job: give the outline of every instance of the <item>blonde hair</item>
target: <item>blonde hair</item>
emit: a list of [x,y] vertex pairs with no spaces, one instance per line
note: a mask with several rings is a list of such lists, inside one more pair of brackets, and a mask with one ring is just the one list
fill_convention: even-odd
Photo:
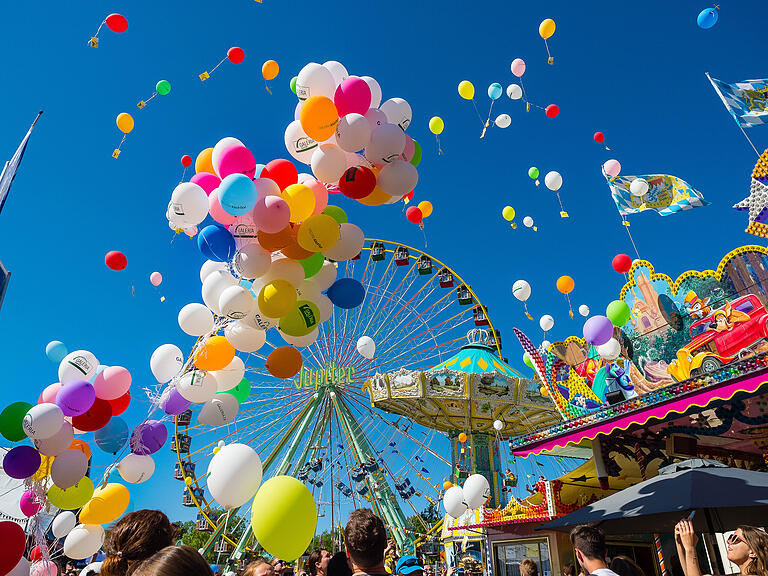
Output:
[[743,538],[748,547],[755,555],[745,567],[744,574],[752,576],[768,576],[768,534],[762,530],[752,526],[742,525],[737,528],[741,530]]

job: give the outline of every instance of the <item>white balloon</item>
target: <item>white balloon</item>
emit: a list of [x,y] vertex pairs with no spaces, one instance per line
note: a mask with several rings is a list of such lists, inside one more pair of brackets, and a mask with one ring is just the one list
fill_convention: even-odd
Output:
[[320,181],[331,183],[337,183],[346,170],[347,160],[344,152],[338,145],[327,143],[319,146],[314,152],[311,159],[311,166],[314,176]]
[[323,63],[322,66],[328,69],[332,76],[335,84],[337,87],[342,82],[350,76],[347,70],[344,65],[337,61],[330,60]]
[[610,361],[616,360],[621,355],[621,344],[614,338],[612,338],[603,344],[596,347],[597,353],[603,360]]
[[333,315],[334,307],[332,302],[327,296],[323,294],[319,294],[317,297],[312,299],[312,302],[316,304],[318,308],[319,312],[319,322],[321,323],[325,322],[330,319]]
[[588,317],[590,313],[590,308],[586,305],[580,305],[578,309],[579,314],[583,316],[584,317]]
[[377,185],[386,193],[396,198],[401,198],[413,190],[416,186],[418,182],[418,173],[417,168],[410,163],[400,159],[396,159],[389,164],[383,167],[377,177]]
[[294,159],[305,164],[309,164],[313,153],[318,148],[318,143],[306,134],[298,120],[293,120],[286,128],[284,135],[284,143],[287,150]]
[[380,86],[378,82],[373,78],[369,76],[361,76],[360,78],[364,80],[368,85],[370,89],[371,93],[371,99],[370,108],[377,109],[381,103],[382,95],[382,91]]
[[130,453],[123,458],[117,465],[118,472],[124,481],[135,484],[141,483],[149,479],[153,474],[155,470],[155,463],[153,459],[150,455],[141,455]]
[[562,177],[557,171],[551,171],[546,174],[545,179],[545,186],[552,191],[556,191],[560,189],[563,183]]
[[519,84],[512,83],[506,88],[506,93],[509,98],[513,100],[517,100],[521,99],[523,95],[522,89]]
[[198,422],[212,426],[219,426],[231,423],[234,419],[239,409],[239,402],[232,394],[224,393],[217,393],[214,397],[203,404],[198,415]]
[[63,547],[64,555],[75,560],[81,560],[93,555],[100,549],[103,544],[105,535],[104,529],[99,525],[95,525],[79,524],[66,536]]
[[443,503],[446,513],[453,518],[459,518],[465,513],[468,508],[465,499],[462,488],[458,486],[453,486],[445,492],[443,499]]
[[310,278],[309,280],[315,284],[320,292],[326,290],[333,284],[337,276],[337,268],[333,262],[325,261],[320,271]]
[[[252,353],[257,351],[266,343],[266,333],[264,329],[260,329],[249,324],[245,323],[247,319],[231,323],[225,327],[225,336],[229,342],[236,350],[246,353]],[[260,315],[251,314],[248,318],[253,318]]]
[[233,320],[238,320],[244,318],[252,308],[254,304],[254,299],[250,290],[242,286],[236,285],[225,288],[222,292],[219,298],[219,307],[221,311],[221,315]]
[[19,560],[15,567],[10,570],[5,576],[30,576],[30,563],[26,558],[22,556]]
[[260,311],[257,301],[256,304],[248,315],[243,319],[237,322],[241,324],[264,331],[276,326],[279,322],[279,318],[274,318],[268,317]]
[[551,344],[551,342],[547,340],[543,340],[540,347],[542,350],[547,351]]
[[531,286],[527,281],[523,280],[518,280],[514,282],[512,287],[512,291],[515,298],[521,301],[525,302],[530,298],[531,292]]
[[649,188],[649,184],[645,179],[641,178],[635,178],[630,184],[630,192],[633,196],[640,197],[644,196],[648,192]]
[[62,385],[79,380],[91,380],[96,374],[99,362],[93,353],[85,350],[78,350],[68,354],[64,357],[59,365],[58,371],[59,381]]
[[274,259],[268,272],[254,281],[252,289],[254,293],[258,294],[262,287],[267,283],[277,279],[285,280],[295,287],[300,285],[304,279],[304,268],[295,260],[279,256]]
[[64,490],[68,489],[78,483],[85,475],[88,470],[88,458],[85,453],[78,449],[67,449],[56,457],[51,465],[50,472],[51,479],[55,485]]
[[74,438],[74,430],[71,424],[65,420],[62,425],[59,431],[49,438],[33,440],[35,447],[42,455],[49,456],[57,456],[69,448]]
[[381,126],[388,123],[386,116],[382,111],[376,108],[371,108],[363,115],[369,123],[370,128],[372,132]]
[[178,392],[186,399],[194,403],[199,403],[208,401],[217,393],[217,384],[215,379],[206,372],[198,369],[193,369],[180,377],[175,384]]
[[205,278],[213,272],[217,270],[227,270],[228,266],[227,263],[210,260],[206,260],[201,267],[200,272],[200,279],[201,283],[204,282]]
[[501,114],[497,116],[494,122],[497,127],[502,128],[508,128],[511,124],[511,117],[507,114]]
[[166,383],[179,373],[184,363],[184,355],[178,347],[172,344],[164,344],[155,349],[150,358],[150,367],[153,374],[159,383]]
[[485,504],[490,496],[490,486],[488,481],[482,474],[473,474],[466,479],[462,487],[466,504],[471,509],[478,509]]
[[186,305],[179,311],[178,318],[178,323],[183,332],[189,335],[198,337],[210,333],[214,328],[214,318],[212,313],[208,307],[202,304],[196,303],[191,303]]
[[262,465],[258,454],[248,445],[237,443],[232,443],[221,448],[213,457],[208,467],[208,477],[207,486],[214,499],[221,505],[228,509],[241,506],[254,496],[261,482],[262,474]]
[[299,72],[296,83],[296,94],[300,100],[305,100],[311,96],[320,95],[333,99],[336,86],[332,73],[326,68],[320,64],[312,62],[308,64]]
[[245,278],[252,279],[260,277],[267,273],[271,265],[271,257],[269,252],[256,243],[251,243],[241,248],[235,255],[233,262],[236,272]]
[[380,165],[387,164],[397,159],[402,153],[405,147],[406,142],[405,133],[397,126],[391,123],[385,123],[372,130],[370,141],[365,150],[365,155],[366,159],[374,164]]
[[392,98],[382,103],[379,108],[386,116],[389,123],[396,125],[403,131],[406,131],[412,119],[412,111],[408,102],[401,98]]
[[499,420],[496,420],[493,422],[493,426],[496,431],[500,431],[504,429],[504,425],[503,421]]
[[223,291],[228,287],[237,284],[237,280],[230,274],[228,270],[216,270],[207,276],[203,282],[201,291],[203,300],[207,307],[217,315],[221,315],[219,304],[219,299]]
[[101,568],[103,561],[98,561],[96,562],[92,562],[84,567],[80,572],[78,576],[87,576],[90,571],[96,574],[100,574]]
[[25,433],[28,437],[34,440],[44,440],[52,437],[60,431],[65,421],[63,412],[56,404],[50,403],[42,403],[34,406],[27,412],[23,419],[22,426]]
[[279,333],[286,343],[295,347],[304,347],[312,345],[317,339],[319,335],[318,327],[307,335],[296,337],[288,335],[283,332],[278,330]]
[[76,515],[71,511],[61,511],[52,521],[51,527],[54,537],[59,538],[63,538],[74,528],[77,523]]
[[213,148],[211,160],[212,165],[217,175],[219,175],[221,158],[224,152],[230,148],[236,146],[245,146],[242,142],[236,138],[232,137],[225,137],[218,142]]
[[524,226],[528,227],[528,228],[532,227],[534,223],[533,219],[529,216],[525,216],[527,217],[524,217],[523,222]]
[[554,318],[550,315],[542,315],[539,321],[540,326],[543,331],[549,331],[554,325]]
[[220,370],[209,372],[209,375],[214,378],[217,384],[217,392],[223,392],[229,390],[238,385],[245,375],[245,366],[243,361],[239,356],[235,356],[231,362],[224,368]]
[[326,258],[337,261],[344,261],[349,260],[360,254],[364,243],[364,235],[362,230],[356,225],[349,223],[342,223],[340,226],[340,233],[339,240],[330,248],[322,253]]
[[203,188],[197,184],[190,182],[183,182],[176,187],[172,193],[170,204],[170,212],[172,220],[184,228],[198,225],[205,219],[208,214],[209,206],[208,196]]
[[375,356],[375,352],[376,346],[374,340],[368,336],[363,335],[359,338],[356,344],[356,348],[358,353],[365,358],[370,360]]
[[347,152],[357,152],[365,148],[369,143],[371,136],[371,127],[369,122],[363,115],[356,113],[350,113],[339,119],[336,130],[336,138],[338,147]]

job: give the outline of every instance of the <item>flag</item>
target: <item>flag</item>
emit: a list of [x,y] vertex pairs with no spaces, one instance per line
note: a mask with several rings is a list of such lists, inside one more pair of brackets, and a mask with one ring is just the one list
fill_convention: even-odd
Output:
[[732,115],[740,127],[751,127],[768,123],[768,79],[748,80],[731,84],[711,77],[707,74],[709,79],[725,106]]
[[43,112],[40,111],[30,127],[27,133],[11,159],[7,161],[0,175],[0,212],[1,212],[18,169],[32,131],[37,121]]
[[[619,177],[608,180],[612,196],[618,210],[622,217],[652,209],[662,216],[667,216],[685,210],[709,204],[700,193],[682,179],[674,176],[662,174]],[[638,178],[644,179],[648,184],[648,191],[642,196],[633,196],[630,191],[630,184]]]

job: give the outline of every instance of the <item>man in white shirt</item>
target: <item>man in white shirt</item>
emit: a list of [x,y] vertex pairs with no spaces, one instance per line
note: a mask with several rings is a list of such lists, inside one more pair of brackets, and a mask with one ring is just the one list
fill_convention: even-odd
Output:
[[575,556],[585,575],[590,576],[618,576],[616,573],[609,569],[605,560],[606,556],[606,551],[605,536],[602,530],[594,526],[582,525],[574,528],[570,534],[570,538],[575,551]]

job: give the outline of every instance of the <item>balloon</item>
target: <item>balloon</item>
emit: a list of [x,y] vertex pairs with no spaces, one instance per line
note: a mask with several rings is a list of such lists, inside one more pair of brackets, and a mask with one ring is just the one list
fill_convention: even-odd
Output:
[[231,47],[227,52],[227,57],[231,62],[236,64],[240,63],[244,60],[245,54],[243,49],[239,47]]
[[131,453],[125,456],[116,466],[121,477],[124,481],[135,484],[141,483],[149,479],[153,474],[155,470],[155,463],[152,457],[148,455],[139,455]]
[[596,347],[598,355],[604,360],[611,362],[615,360],[620,356],[621,350],[621,344],[614,338],[610,338],[607,342]]
[[189,409],[191,402],[181,395],[175,386],[171,385],[166,388],[161,395],[159,404],[161,409],[168,415],[178,415]]
[[406,211],[406,218],[411,222],[417,224],[421,223],[423,219],[423,215],[421,211],[418,207],[414,206],[409,206]]
[[158,286],[162,283],[162,274],[159,272],[152,272],[150,276],[150,282],[153,286],[157,287]]
[[501,128],[508,128],[511,124],[511,117],[507,114],[502,114],[497,116],[494,122],[497,127]]
[[623,254],[617,254],[612,261],[612,265],[614,270],[619,273],[625,273],[629,271],[632,265],[632,260],[629,255]]
[[126,368],[119,366],[111,366],[106,368],[95,377],[93,384],[96,397],[106,400],[114,400],[124,395],[130,388],[132,379],[130,373]]
[[236,386],[243,379],[245,372],[245,367],[243,361],[236,355],[229,364],[224,369],[209,373],[209,376],[213,377],[216,382],[217,387],[217,391],[222,392],[230,389]]
[[367,146],[365,152],[365,157],[374,164],[379,165],[387,164],[396,160],[403,152],[406,142],[406,138],[403,131],[393,124],[386,123],[376,128],[372,131],[370,141]]
[[269,253],[256,243],[252,243],[244,246],[237,252],[233,261],[234,268],[242,277],[250,279],[261,277],[268,271],[271,264],[271,259]]
[[[221,207],[229,214],[233,216],[240,216],[250,211],[255,205],[257,198],[257,192],[256,187],[250,177],[242,173],[231,173],[223,178],[218,189],[218,197]],[[224,158],[225,160],[230,152],[225,152]],[[233,150],[237,150],[240,148],[234,148]]]
[[542,385],[539,389],[539,392],[541,396],[546,397],[549,395],[548,390],[543,386]]
[[515,216],[515,211],[513,207],[509,206],[505,206],[502,211],[502,215],[505,220],[508,221],[513,221]]
[[512,290],[513,296],[519,300],[525,302],[530,298],[531,292],[531,286],[527,281],[523,280],[518,280],[513,283]]
[[443,119],[437,116],[433,116],[429,121],[429,129],[433,134],[438,135],[442,133],[444,129],[444,124]]
[[116,271],[120,271],[124,269],[127,265],[127,259],[124,254],[118,251],[109,251],[105,256],[105,263],[107,266],[109,268]]
[[588,318],[583,327],[583,338],[589,343],[598,346],[607,342],[613,335],[613,325],[607,317],[599,315]]
[[266,333],[261,329],[242,323],[246,321],[230,323],[225,329],[225,335],[227,339],[236,350],[247,353],[255,352],[261,348],[266,341]]
[[33,475],[39,469],[41,462],[40,453],[34,448],[30,446],[17,446],[10,449],[3,458],[3,470],[9,477],[17,479],[24,479]]
[[199,346],[193,357],[193,364],[200,370],[212,371],[219,370],[227,366],[232,360],[235,354],[235,350],[228,342],[224,336],[211,336]]
[[528,352],[523,353],[523,361],[525,365],[532,369],[535,369],[535,365],[534,365],[533,361]]
[[191,156],[187,155],[183,155],[181,158],[181,163],[184,168],[191,166],[192,162]]
[[212,164],[212,160],[213,148],[206,148],[200,152],[196,158],[195,163],[195,169],[196,173],[210,173],[215,175],[215,171]]
[[603,164],[603,169],[605,173],[608,177],[614,178],[618,176],[621,171],[621,165],[616,159],[612,159],[607,161]]
[[338,85],[334,94],[333,101],[338,111],[338,115],[342,117],[350,113],[365,114],[370,107],[371,101],[371,91],[370,87],[365,80],[356,76],[349,76]]
[[351,113],[339,119],[336,129],[336,140],[339,148],[348,152],[358,152],[367,146],[371,138],[372,129],[370,124],[364,115],[356,113]]
[[557,171],[551,171],[546,174],[545,179],[545,186],[549,189],[553,191],[558,191],[561,187],[563,183],[563,178]]
[[474,96],[475,90],[473,85],[470,81],[464,80],[459,83],[458,88],[459,95],[466,100],[472,100]]
[[645,179],[641,178],[635,178],[630,184],[630,192],[633,196],[638,197],[642,197],[648,192],[649,188],[649,184]]
[[496,420],[493,422],[493,426],[496,431],[499,431],[503,430],[504,426],[504,423],[500,420]]
[[53,340],[47,344],[45,352],[48,359],[57,364],[61,362],[68,352],[66,345],[62,341]]
[[417,206],[419,210],[420,210],[422,214],[422,218],[426,218],[432,214],[433,210],[433,206],[430,202],[425,200],[420,202]]
[[217,175],[206,172],[201,172],[191,176],[190,182],[196,184],[203,189],[208,196],[218,187],[221,181]]
[[3,544],[0,554],[0,574],[6,574],[12,570],[21,559],[24,552],[26,542],[26,538],[24,530],[20,525],[12,521],[0,521],[0,540]]
[[281,191],[290,185],[297,183],[298,174],[296,168],[290,161],[283,159],[277,159],[268,163],[262,173],[261,178],[267,178],[273,180],[278,186]]
[[568,294],[573,291],[575,284],[573,278],[564,275],[558,278],[556,282],[556,286],[559,291],[564,294]]
[[[218,164],[218,174],[223,184],[227,177],[239,174],[251,180],[256,176],[256,163],[252,153],[244,146],[240,145],[236,145],[227,148],[222,152]],[[247,197],[247,193],[243,191],[244,186],[241,179],[239,194]]]
[[358,340],[356,346],[357,352],[363,357],[370,360],[374,358],[375,354],[375,343],[373,339],[368,336],[361,336]]
[[353,199],[361,199],[371,194],[376,186],[376,175],[367,167],[362,166],[360,167],[351,167],[346,170],[338,182],[338,186],[342,193],[346,196]]
[[298,120],[294,120],[287,127],[284,134],[284,141],[286,148],[291,156],[295,159],[303,163],[308,164],[312,156],[318,145],[316,141],[311,138],[305,133]]
[[58,432],[50,438],[42,439],[33,441],[35,447],[40,454],[51,457],[57,456],[69,448],[74,440],[74,431],[73,426],[69,422],[65,421]]
[[513,83],[506,88],[506,93],[509,98],[513,100],[518,100],[522,98],[523,92],[521,86],[517,84]]
[[323,214],[317,214],[311,216],[299,227],[297,237],[298,244],[303,248],[311,252],[320,252],[328,249],[338,242],[340,231],[340,225],[333,217]]
[[82,380],[75,380],[63,385],[56,395],[56,403],[61,409],[65,416],[77,416],[87,411],[93,404],[96,394],[94,388],[89,382]]
[[26,413],[21,424],[26,435],[34,440],[40,440],[50,438],[59,432],[64,423],[64,415],[61,409],[58,405],[50,403],[43,403],[31,407]]
[[[5,574],[5,576],[31,576],[30,573],[31,570],[29,561],[22,556],[14,567],[10,571]],[[56,567],[52,562],[47,563]],[[1,566],[0,570],[2,570]]]
[[134,126],[134,119],[130,114],[123,112],[118,115],[116,119],[116,123],[119,130],[125,134],[129,133],[133,130]]
[[544,315],[540,318],[539,322],[541,329],[545,332],[549,331],[554,325],[554,318],[550,315]]
[[75,560],[80,560],[88,558],[97,552],[101,547],[104,542],[105,535],[104,530],[100,525],[96,525],[78,524],[66,537],[64,543],[64,555]]
[[217,315],[221,315],[221,311],[219,307],[219,299],[222,293],[226,288],[237,284],[237,281],[227,268],[222,270],[217,270],[207,276],[203,282],[201,292],[203,300],[206,306]]
[[286,228],[291,218],[291,210],[289,205],[283,197],[275,196],[267,196],[257,201],[252,213],[254,222],[259,231],[269,234],[275,234]]
[[70,511],[62,511],[52,520],[51,529],[55,538],[63,538],[74,528],[77,522],[75,514]]
[[12,442],[17,442],[24,439],[27,436],[24,427],[24,422],[27,412],[32,408],[31,404],[24,402],[14,402],[5,407],[0,414],[0,433],[3,437]]
[[559,108],[558,106],[554,104],[549,104],[545,109],[545,114],[550,118],[554,118],[558,116],[559,112]]
[[183,182],[176,187],[172,193],[169,208],[169,213],[173,221],[183,227],[188,227],[195,226],[203,221],[208,214],[209,208],[209,202],[207,192],[199,185],[192,182]]
[[325,96],[318,95],[310,97],[304,101],[300,111],[299,120],[302,128],[309,137],[318,142],[323,142],[329,139],[334,135],[339,118],[337,110],[332,100]]
[[715,8],[708,8],[703,10],[698,14],[697,19],[697,24],[700,28],[705,29],[709,29],[713,27],[718,21],[719,13],[716,6]]
[[468,438],[466,433],[462,432],[458,434],[458,441],[462,443],[464,443],[466,442]]
[[378,82],[373,78],[369,76],[361,76],[361,79],[365,81],[368,85],[370,89],[371,93],[371,98],[370,109],[378,109],[381,103],[382,95],[382,91],[380,86]]
[[245,317],[253,306],[254,302],[252,292],[248,289],[239,285],[234,285],[226,288],[221,294],[219,298],[219,305],[222,315],[232,320],[238,320]]
[[251,385],[247,378],[243,378],[236,386],[223,392],[233,395],[240,405],[247,400],[250,394],[251,390]]
[[161,422],[157,420],[149,420],[135,427],[130,439],[130,445],[132,453],[140,455],[148,455],[157,452],[166,442],[168,433],[165,425]]
[[595,132],[593,136],[594,141],[598,143],[603,143],[605,138],[603,133],[601,132]]
[[164,344],[155,349],[150,358],[150,367],[153,374],[159,383],[163,383],[167,382],[177,375],[184,363],[184,357],[180,349],[176,346],[172,344]]
[[380,111],[384,113],[389,123],[398,126],[402,131],[406,131],[412,119],[412,111],[408,102],[401,98],[392,98],[382,103],[379,107]]
[[266,60],[262,66],[262,75],[265,80],[268,81],[272,80],[277,77],[279,71],[279,67],[278,63],[274,60]]
[[497,100],[502,95],[503,91],[501,84],[497,83],[492,83],[488,88],[488,95],[491,100]]
[[512,74],[519,78],[523,76],[527,67],[525,63],[521,58],[517,58],[512,61],[511,66],[511,70]]
[[129,428],[125,421],[121,418],[117,417],[113,417],[106,425],[95,432],[94,437],[96,444],[104,451],[111,454],[116,454],[126,443],[129,437]]
[[538,178],[540,173],[537,167],[530,167],[528,171],[528,176],[532,179],[534,180]]
[[266,283],[259,293],[258,300],[258,306],[260,311],[272,318],[279,318],[286,314],[292,309],[296,302],[296,298],[295,287],[285,280],[277,279]]
[[56,382],[46,387],[40,395],[38,399],[38,403],[48,402],[51,403],[55,403],[56,396],[58,391],[61,387],[60,383]]
[[411,164],[400,159],[396,159],[389,164],[383,167],[379,173],[377,179],[377,185],[385,193],[396,198],[400,198],[414,189],[418,182],[418,170]]
[[57,576],[58,572],[58,567],[54,562],[49,560],[50,561],[39,561],[32,564],[29,568],[29,576]]
[[344,309],[351,309],[361,305],[365,298],[365,289],[359,281],[353,278],[341,278],[334,282],[327,291],[327,296],[335,306]]
[[235,242],[232,236],[226,228],[220,225],[208,225],[199,232],[197,242],[200,251],[207,259],[225,262],[231,260],[236,251],[236,247]]
[[540,24],[539,29],[539,33],[541,37],[545,40],[549,38],[554,34],[556,26],[554,20],[550,19],[544,19]]
[[107,524],[116,520],[127,510],[130,500],[130,494],[128,490],[124,485],[117,483],[109,483],[96,489],[90,501],[84,506],[79,515],[79,519],[81,523],[90,524]]
[[346,261],[351,259],[360,254],[364,243],[364,235],[361,229],[354,224],[348,223],[342,223],[340,227],[339,239],[331,248],[323,251],[323,255],[330,260],[341,261]]
[[96,398],[90,408],[86,412],[72,418],[72,424],[74,428],[83,432],[88,432],[95,431],[106,425],[109,420],[112,416],[112,408],[108,401]]
[[277,347],[268,355],[266,362],[266,368],[274,377],[284,379],[291,378],[299,372],[303,363],[303,360],[300,352],[291,346]]
[[114,32],[119,33],[125,32],[128,27],[128,23],[126,18],[122,15],[118,13],[112,13],[106,17],[105,22],[108,28]]
[[302,222],[312,215],[315,205],[315,199],[313,191],[307,186],[303,184],[292,184],[285,188],[282,193],[281,197],[287,203],[290,210],[290,214],[289,221],[295,223]]
[[335,280],[337,275],[337,270],[335,265],[331,262],[326,261],[323,265],[321,271],[311,278],[311,282],[317,287],[318,291],[327,290]]
[[[295,478],[287,476],[275,476],[264,483],[254,497],[251,509],[251,524],[255,538],[268,553],[278,558],[298,558],[307,548],[313,539],[317,524],[317,508],[312,495],[305,485]],[[285,521],[290,517],[290,522]]]
[[298,75],[296,83],[296,94],[300,100],[306,100],[311,97],[317,95],[332,98],[335,90],[336,84],[333,75],[330,70],[319,64],[312,62],[304,66]]
[[583,304],[579,306],[578,311],[580,315],[584,317],[588,317],[590,312],[590,310],[588,306]]
[[458,486],[452,486],[447,489],[443,497],[443,503],[446,513],[453,518],[459,518],[465,513],[468,508],[465,499],[462,488]]
[[482,474],[472,474],[466,479],[462,488],[464,496],[464,500],[470,509],[478,509],[485,504],[490,496],[490,486],[488,481]]
[[[210,333],[214,328],[214,320],[213,315],[207,307],[198,303],[191,303],[186,305],[179,311],[178,318],[178,322],[180,327],[186,334],[198,337]],[[165,381],[170,380],[168,377]]]
[[[56,486],[65,491],[78,485],[84,478],[88,470],[88,458],[82,451],[75,449],[68,449],[56,457],[53,462],[50,472],[51,478]],[[82,488],[87,492],[88,488]]]
[[338,146],[330,143],[320,145],[313,154],[311,160],[311,164],[312,172],[318,180],[325,182],[334,183],[338,181],[344,173],[347,164],[345,152]]
[[631,311],[629,306],[622,300],[614,300],[607,306],[605,315],[611,322],[613,326],[620,327],[624,326],[631,319]]
[[231,423],[236,416],[239,409],[239,403],[233,395],[225,393],[217,393],[209,400],[202,405],[198,415],[198,422],[210,426],[220,426]]
[[298,300],[295,306],[285,315],[280,318],[279,327],[281,331],[290,336],[297,337],[305,336],[314,330],[319,322],[319,309],[315,304],[307,300]]

